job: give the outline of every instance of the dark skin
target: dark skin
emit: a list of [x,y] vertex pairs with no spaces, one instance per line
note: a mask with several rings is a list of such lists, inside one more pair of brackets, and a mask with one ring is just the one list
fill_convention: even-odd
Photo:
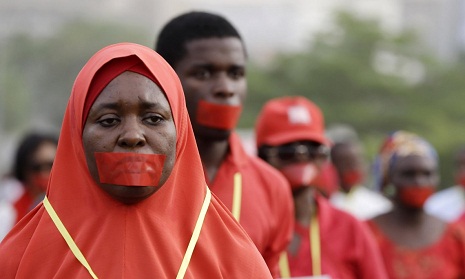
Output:
[[247,84],[245,75],[246,61],[245,49],[240,39],[233,37],[227,38],[213,38],[194,40],[187,43],[185,47],[187,51],[187,55],[173,66],[180,78],[186,98],[186,102],[202,162],[209,181],[213,181],[221,164],[229,150],[228,140],[232,130],[222,130],[199,125],[196,120],[197,105],[200,100],[227,105],[242,105],[246,96]]
[[32,156],[32,160],[33,164],[39,164],[41,167],[38,169],[31,169],[27,170],[25,177],[25,185],[28,189],[29,194],[35,199],[43,195],[44,191],[41,187],[35,184],[33,176],[42,176],[47,178],[50,174],[52,166],[55,156],[57,148],[56,144],[52,142],[44,141],[38,148]]
[[[392,211],[372,219],[387,236],[392,241],[398,245],[414,249],[426,247],[431,245],[438,241],[442,236],[446,227],[446,223],[433,216],[426,213],[422,208],[418,209],[407,206],[394,194],[393,201],[394,206]],[[403,187],[409,187],[409,185],[432,185],[436,187],[439,182],[438,168],[436,160],[427,155],[410,155],[403,157],[398,157],[389,171],[388,178],[389,182],[393,184],[396,189]]]
[[347,143],[339,143],[333,146],[331,150],[331,156],[332,162],[337,171],[340,183],[340,189],[346,193],[348,193],[354,185],[347,185],[342,178],[344,172],[348,171],[357,170],[363,172],[365,171],[365,166],[364,164],[362,150],[360,146],[355,143],[345,142]]
[[[294,204],[295,212],[295,217],[296,221],[306,227],[310,226],[310,222],[312,214],[316,211],[316,206],[315,195],[317,195],[317,189],[310,187],[303,187],[293,191]],[[291,254],[297,253],[301,240],[298,234],[294,233],[288,248]]]
[[[176,149],[176,130],[169,103],[161,89],[152,81],[144,76],[131,72],[124,72],[109,83],[97,98],[91,108],[83,130],[82,139],[89,171],[97,185],[113,198],[125,204],[131,204],[139,202],[154,194],[165,182],[168,178],[174,165]],[[162,154],[166,155],[165,163],[159,183],[153,186],[125,186],[100,183],[94,152],[124,152],[148,154]]]
[[[295,214],[295,220],[304,226],[309,226],[312,214],[316,211],[316,203],[315,196],[318,194],[316,189],[312,187],[304,186],[293,190],[293,194]],[[275,168],[279,169],[292,164],[304,162],[313,162],[319,171],[321,169],[327,158],[322,156],[321,157],[313,158],[305,154],[300,154],[288,160],[283,160],[277,156],[267,157],[266,161]],[[296,253],[300,245],[300,238],[295,232],[289,246],[289,250],[291,254]],[[314,143],[315,147],[320,144]],[[298,144],[300,142],[294,142]]]

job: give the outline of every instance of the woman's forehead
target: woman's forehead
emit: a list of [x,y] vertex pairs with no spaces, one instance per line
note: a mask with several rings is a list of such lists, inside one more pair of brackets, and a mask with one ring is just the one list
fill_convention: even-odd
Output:
[[400,156],[398,155],[393,157],[392,166],[397,168],[418,167],[423,167],[434,168],[437,166],[437,162],[436,158],[428,154],[411,154],[404,156]]
[[146,109],[157,108],[162,108],[169,111],[171,115],[171,107],[164,92],[162,90],[157,84],[150,79],[140,74],[128,71],[126,71],[115,78],[104,88],[95,101],[91,109],[91,113],[106,108],[118,108],[120,109],[132,103],[132,104],[136,103]]

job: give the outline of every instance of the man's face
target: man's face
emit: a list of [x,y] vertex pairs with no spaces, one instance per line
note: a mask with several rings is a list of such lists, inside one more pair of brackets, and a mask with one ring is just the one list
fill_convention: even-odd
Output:
[[293,188],[304,186],[310,186],[319,173],[328,156],[328,148],[319,143],[310,141],[297,141],[277,146],[270,146],[264,147],[265,159],[268,163],[280,171],[287,179]]
[[223,140],[228,138],[231,131],[206,127],[197,123],[196,116],[198,104],[200,100],[223,105],[242,105],[246,95],[247,85],[245,74],[246,62],[246,57],[244,48],[240,39],[233,37],[227,38],[212,38],[195,40],[186,44],[186,56],[173,67],[181,80],[186,99],[186,103],[196,137]]
[[340,185],[343,189],[348,190],[354,186],[356,186],[352,183],[360,183],[363,181],[355,181],[354,178],[350,178],[347,176],[358,174],[360,175],[359,179],[362,179],[365,172],[365,165],[361,148],[359,145],[348,143],[344,143],[342,144],[336,144],[333,148],[331,152],[331,156],[332,162],[337,171],[339,179]]
[[[149,197],[164,184],[171,172],[175,162],[176,146],[176,130],[169,103],[160,88],[151,80],[141,75],[130,72],[125,72],[112,80],[97,98],[91,108],[83,130],[83,145],[90,174],[100,187],[114,198],[125,203],[134,203]],[[167,155],[158,185],[150,186],[125,186],[101,183],[99,177],[95,156],[96,152],[155,154]]]

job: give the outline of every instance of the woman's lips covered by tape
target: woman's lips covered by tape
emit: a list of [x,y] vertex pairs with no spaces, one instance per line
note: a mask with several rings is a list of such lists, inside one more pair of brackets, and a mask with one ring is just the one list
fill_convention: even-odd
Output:
[[124,153],[102,152],[95,152],[95,158],[99,174],[100,182],[106,184],[111,184],[125,186],[157,186],[161,176],[165,159],[166,159],[166,155],[156,154]]

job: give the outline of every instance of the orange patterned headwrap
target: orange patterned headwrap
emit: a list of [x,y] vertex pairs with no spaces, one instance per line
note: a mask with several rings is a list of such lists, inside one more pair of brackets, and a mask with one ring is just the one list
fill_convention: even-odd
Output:
[[377,157],[375,161],[374,169],[374,173],[377,190],[380,190],[386,186],[388,172],[393,162],[399,157],[403,157],[411,155],[431,156],[431,158],[437,159],[437,153],[431,144],[416,134],[409,132],[400,130],[392,133],[384,140]]

